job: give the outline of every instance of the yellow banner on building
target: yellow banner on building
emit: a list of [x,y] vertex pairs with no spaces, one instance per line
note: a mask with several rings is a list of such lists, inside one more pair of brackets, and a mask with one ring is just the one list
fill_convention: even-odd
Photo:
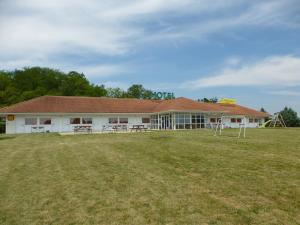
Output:
[[218,103],[223,104],[236,104],[236,99],[235,99],[224,98],[220,99]]

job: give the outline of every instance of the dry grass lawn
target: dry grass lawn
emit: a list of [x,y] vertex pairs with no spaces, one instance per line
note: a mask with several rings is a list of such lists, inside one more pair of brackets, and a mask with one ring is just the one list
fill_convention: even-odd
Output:
[[116,134],[61,136],[56,134],[16,135],[0,135],[0,224],[30,225],[55,224],[190,224],[300,224],[300,129],[249,129],[247,139],[236,139],[237,130],[226,130],[223,137],[213,137],[211,131],[189,131]]

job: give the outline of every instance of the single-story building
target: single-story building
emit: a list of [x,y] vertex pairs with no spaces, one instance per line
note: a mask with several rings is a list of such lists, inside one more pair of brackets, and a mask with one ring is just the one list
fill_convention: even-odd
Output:
[[263,122],[267,114],[245,107],[235,104],[205,103],[196,101],[186,98],[179,98],[167,100],[149,100],[122,98],[92,97],[64,96],[43,96],[0,109],[0,116],[6,117],[6,133],[10,134],[38,132],[72,132],[77,128],[88,126],[91,131],[104,131],[113,126],[122,126],[122,128],[129,129],[135,126],[141,126],[149,129],[160,130],[199,129],[213,127],[222,117],[222,127],[238,128],[242,124],[247,127],[256,127]]

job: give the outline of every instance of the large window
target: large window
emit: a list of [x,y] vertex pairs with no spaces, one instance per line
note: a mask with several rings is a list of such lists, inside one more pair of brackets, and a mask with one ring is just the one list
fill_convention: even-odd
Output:
[[108,120],[109,124],[117,124],[118,122],[118,118],[109,118]]
[[37,125],[37,118],[25,118],[25,125]]
[[119,123],[122,124],[127,124],[128,122],[128,118],[119,118]]
[[152,115],[150,118],[151,125],[151,129],[158,129],[158,115]]
[[51,118],[40,118],[40,125],[51,125],[52,121],[51,122]]
[[231,123],[242,123],[242,119],[240,118],[231,118]]
[[142,118],[142,123],[150,123],[150,118]]
[[92,124],[93,122],[92,118],[82,118],[82,124]]
[[70,124],[80,124],[80,118],[70,118]]
[[175,115],[176,129],[194,129],[205,128],[205,118],[203,114],[197,113],[176,113]]

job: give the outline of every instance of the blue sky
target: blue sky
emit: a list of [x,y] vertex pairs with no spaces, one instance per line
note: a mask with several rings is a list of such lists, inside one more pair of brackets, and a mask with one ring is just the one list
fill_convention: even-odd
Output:
[[125,89],[132,84],[138,83],[155,91],[174,92],[177,97],[182,96],[196,99],[204,97],[236,98],[238,103],[255,108],[265,107],[269,112],[277,112],[286,105],[295,108],[300,114],[300,0],[266,0],[262,1],[222,0],[211,1],[207,0],[87,0],[54,0],[50,1],[30,0],[0,0],[0,69],[9,70],[26,66],[39,66],[56,68],[66,72],[73,70],[84,73],[92,83],[104,84],[108,87],[120,87]]

